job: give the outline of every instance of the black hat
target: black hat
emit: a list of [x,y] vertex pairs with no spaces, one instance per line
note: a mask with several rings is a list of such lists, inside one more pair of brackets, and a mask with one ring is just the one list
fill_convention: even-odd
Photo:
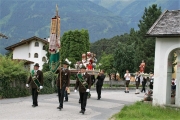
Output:
[[68,65],[70,64],[66,61],[64,61],[63,64]]
[[40,67],[38,63],[37,62],[34,66]]
[[83,64],[80,69],[86,69],[86,68]]

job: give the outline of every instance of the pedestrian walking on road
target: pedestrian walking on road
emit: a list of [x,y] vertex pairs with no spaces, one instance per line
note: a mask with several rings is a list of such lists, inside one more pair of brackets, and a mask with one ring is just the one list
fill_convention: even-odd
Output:
[[146,92],[145,85],[146,87],[147,77],[143,77],[142,85],[142,89],[141,92],[145,91],[143,92],[145,93]]
[[101,96],[101,91],[105,77],[104,72],[104,70],[100,70],[102,71],[98,73],[96,85],[96,89],[97,95],[98,95],[97,100],[100,100]]
[[135,78],[136,86],[136,90],[135,94],[139,94],[139,88],[138,90],[140,83],[140,76],[141,78],[140,72],[136,72]]
[[125,93],[129,93],[129,85],[131,76],[128,69],[127,71],[126,69],[126,72],[124,76],[126,83],[126,88]]

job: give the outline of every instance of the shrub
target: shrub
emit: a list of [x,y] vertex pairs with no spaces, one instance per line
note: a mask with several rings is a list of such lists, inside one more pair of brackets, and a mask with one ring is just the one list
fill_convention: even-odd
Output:
[[43,79],[44,77],[43,82],[44,86],[43,84],[43,88],[40,93],[41,94],[51,94],[55,92],[57,88],[56,87],[55,83],[57,78],[57,75],[50,71],[43,73]]
[[4,56],[0,56],[0,96],[3,98],[9,98],[20,97],[29,95],[29,91],[25,88],[25,84],[28,76],[28,72],[24,67],[24,62],[17,61],[10,58]]

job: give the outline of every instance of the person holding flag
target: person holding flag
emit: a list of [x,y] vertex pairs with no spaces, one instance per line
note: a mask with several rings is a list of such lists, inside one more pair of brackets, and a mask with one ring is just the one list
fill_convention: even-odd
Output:
[[58,94],[59,103],[59,107],[56,108],[61,110],[63,107],[64,93],[64,92],[68,90],[70,83],[70,70],[69,72],[68,67],[69,63],[66,61],[64,61],[63,64],[63,68],[58,69],[56,72],[57,74],[58,72],[58,78],[57,82]]

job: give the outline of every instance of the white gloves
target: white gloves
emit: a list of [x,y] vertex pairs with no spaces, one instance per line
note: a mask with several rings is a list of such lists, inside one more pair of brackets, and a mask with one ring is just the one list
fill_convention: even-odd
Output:
[[86,92],[90,92],[89,88],[88,90],[87,88]]
[[43,86],[40,86],[40,89],[43,89]]
[[29,87],[28,83],[27,85],[26,83],[26,87]]
[[75,92],[77,92],[76,88],[74,91]]

